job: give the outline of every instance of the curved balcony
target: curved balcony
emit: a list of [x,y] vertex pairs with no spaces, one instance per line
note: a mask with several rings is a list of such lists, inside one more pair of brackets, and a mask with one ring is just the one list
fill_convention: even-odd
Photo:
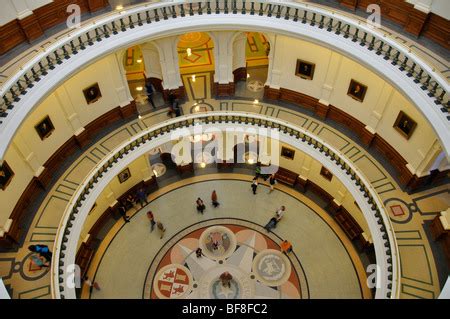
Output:
[[390,220],[377,193],[363,173],[357,168],[338,150],[332,147],[321,139],[292,124],[277,119],[250,113],[238,112],[211,112],[185,116],[165,121],[147,129],[120,145],[95,166],[78,188],[68,205],[61,221],[56,238],[52,266],[52,294],[54,298],[76,298],[75,289],[68,284],[73,278],[73,267],[75,260],[76,251],[82,228],[91,207],[103,189],[120,171],[123,167],[129,164],[146,152],[171,140],[171,134],[182,128],[187,128],[193,135],[195,126],[200,124],[205,128],[213,127],[219,129],[233,127],[264,127],[278,132],[280,140],[297,148],[314,158],[320,159],[327,167],[347,188],[356,200],[366,219],[373,238],[378,268],[376,298],[398,298],[400,282],[400,263],[398,250],[394,233]]
[[448,155],[450,151],[449,85],[445,78],[439,74],[422,59],[408,48],[368,25],[326,9],[305,4],[261,1],[232,1],[225,0],[191,2],[183,1],[138,5],[121,12],[115,12],[89,22],[63,37],[54,40],[36,54],[4,83],[0,90],[0,132],[3,138],[0,144],[0,158],[4,157],[5,152],[16,131],[29,112],[53,89],[65,79],[90,62],[110,52],[145,39],[199,29],[256,29],[303,37],[316,41],[345,53],[385,77],[414,103],[434,129]]

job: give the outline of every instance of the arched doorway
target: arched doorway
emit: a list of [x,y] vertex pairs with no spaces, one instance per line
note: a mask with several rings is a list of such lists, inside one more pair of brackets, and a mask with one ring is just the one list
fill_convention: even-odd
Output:
[[187,99],[191,101],[195,101],[200,103],[206,99],[210,99],[212,95],[214,72],[214,41],[207,32],[192,32],[180,36],[177,46],[178,60],[181,78],[186,91]]
[[[142,115],[160,106],[164,105],[160,76],[160,65],[158,53],[155,47],[149,43],[142,44],[131,47],[125,50],[122,57],[122,62],[125,74],[131,95],[136,102],[138,113]],[[156,53],[156,59],[152,55],[152,48]],[[157,64],[151,62],[153,61]]]
[[245,32],[236,37],[233,44],[233,65],[236,88],[236,96],[260,100],[263,98],[264,92],[264,85],[267,80],[269,63],[270,43],[268,37],[262,33],[256,32]]

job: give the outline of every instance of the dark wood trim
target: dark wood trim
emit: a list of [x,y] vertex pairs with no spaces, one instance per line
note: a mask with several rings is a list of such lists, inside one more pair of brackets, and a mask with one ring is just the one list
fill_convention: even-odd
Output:
[[94,12],[109,6],[108,0],[54,0],[50,3],[34,10],[32,14],[20,20],[16,19],[0,27],[0,55],[4,54],[18,45],[24,42],[30,42],[37,39],[43,35],[45,31],[59,24],[64,23],[70,14],[66,11],[68,4],[79,4],[82,13],[89,12]]
[[247,68],[245,67],[240,67],[242,68],[238,68],[233,71],[233,77],[234,83],[237,83],[239,81],[246,81],[247,79]]
[[162,85],[162,80],[158,78],[152,77],[148,78],[147,77],[146,81],[151,83],[153,86],[155,90],[155,91],[163,93],[164,89]]
[[[374,148],[380,152],[396,170],[400,181],[403,186],[411,191],[430,184],[426,183],[428,176],[420,178],[410,172],[410,170],[405,166],[409,163],[399,154],[397,150],[393,147],[377,133],[373,134],[366,129],[366,125],[337,107],[332,105],[326,106],[320,103],[318,99],[295,91],[283,88],[278,89],[274,89],[266,86],[264,90],[264,98],[271,100],[279,100],[292,103],[301,107],[315,112],[315,114],[323,120],[328,119],[345,126],[349,129],[357,134],[361,142],[369,148]],[[444,172],[439,174],[440,180],[444,179],[448,174]]]
[[163,90],[163,97],[165,101],[168,101],[169,94],[172,93],[176,96],[175,97],[181,101],[185,100],[187,94],[184,86],[180,86],[179,88],[173,89],[167,89]]
[[83,132],[78,136],[73,136],[66,141],[44,164],[44,169],[39,176],[32,179],[17,202],[9,218],[13,220],[10,230],[4,237],[0,238],[0,247],[5,248],[12,249],[16,248],[21,239],[24,234],[24,227],[27,227],[27,220],[29,217],[29,208],[38,195],[41,195],[49,187],[56,172],[65,160],[77,150],[82,148],[86,145],[105,128],[123,119],[124,116],[129,117],[137,114],[136,106],[134,101],[125,107],[117,107],[109,111],[88,124]]
[[433,13],[425,13],[419,10],[415,9],[413,4],[408,3],[404,1],[384,0],[335,0],[340,3],[340,5],[353,11],[357,8],[365,11],[370,4],[376,4],[380,6],[383,19],[387,19],[400,25],[407,32],[417,37],[424,36],[450,50],[450,21]]
[[234,96],[235,92],[235,84],[232,82],[231,82],[227,84],[214,83],[213,90],[215,96],[218,97],[223,97]]

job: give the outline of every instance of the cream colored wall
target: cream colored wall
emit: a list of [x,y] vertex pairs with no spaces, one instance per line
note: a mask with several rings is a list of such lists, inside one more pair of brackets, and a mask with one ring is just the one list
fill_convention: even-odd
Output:
[[11,168],[15,174],[10,183],[5,191],[0,190],[0,201],[1,205],[0,214],[0,229],[4,226],[15,206],[22,194],[22,191],[13,191],[16,190],[24,190],[27,186],[29,182],[33,177],[33,172],[29,166],[23,161],[21,156],[19,152],[14,145],[12,146],[6,155],[5,160]]
[[[318,161],[298,150],[297,149],[293,160],[288,159],[280,156],[279,161],[279,166],[300,174],[302,178],[310,180],[323,189],[344,207],[354,218],[366,234],[370,237],[370,232],[366,221],[362,213],[356,205],[353,197],[346,189],[339,179],[334,176],[331,181],[329,181],[319,174],[323,165]],[[280,151],[282,146],[293,149],[293,147],[283,143],[280,143]]]
[[114,204],[115,200],[131,188],[148,177],[148,165],[146,155],[139,157],[139,158],[128,166],[131,176],[128,180],[123,183],[119,183],[118,177],[115,177],[102,192],[96,201],[97,206],[92,210],[85,222],[81,236],[81,240],[79,244],[80,245],[87,235],[89,231],[95,223],[109,206]]
[[[366,125],[380,135],[394,147],[411,166],[414,170],[418,168],[433,143],[437,138],[429,124],[414,106],[388,83],[371,71],[350,59],[328,49],[312,43],[283,36],[277,35],[274,66],[273,71],[281,73],[278,83],[269,83],[271,87],[281,87],[309,95],[335,106],[343,110]],[[402,110],[411,116],[417,123],[417,129],[408,141],[398,133],[393,126],[398,114]],[[297,59],[305,60],[316,64],[314,78],[313,80],[305,80],[295,75],[296,63]],[[348,88],[352,78],[369,87],[363,103],[356,101],[347,95]]]
[[[59,148],[82,128],[103,114],[125,103],[127,97],[123,94],[122,76],[113,54],[94,63],[71,78],[58,88],[39,105],[33,111],[23,123],[6,153],[5,158],[8,164],[15,173],[12,181],[5,191],[0,190],[0,202],[5,203],[0,212],[0,228],[10,215],[17,201],[34,175],[38,175],[40,170],[45,163]],[[34,127],[48,115],[56,129],[46,140],[41,140]],[[97,102],[87,105],[82,90],[97,82],[103,95]],[[17,152],[17,146],[23,153]],[[27,170],[22,169],[27,166]]]

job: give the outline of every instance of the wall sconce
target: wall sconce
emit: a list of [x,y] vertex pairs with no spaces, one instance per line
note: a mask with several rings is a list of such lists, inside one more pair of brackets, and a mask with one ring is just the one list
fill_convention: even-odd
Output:
[[192,51],[191,48],[187,48],[186,50],[187,54],[188,57],[192,55]]

